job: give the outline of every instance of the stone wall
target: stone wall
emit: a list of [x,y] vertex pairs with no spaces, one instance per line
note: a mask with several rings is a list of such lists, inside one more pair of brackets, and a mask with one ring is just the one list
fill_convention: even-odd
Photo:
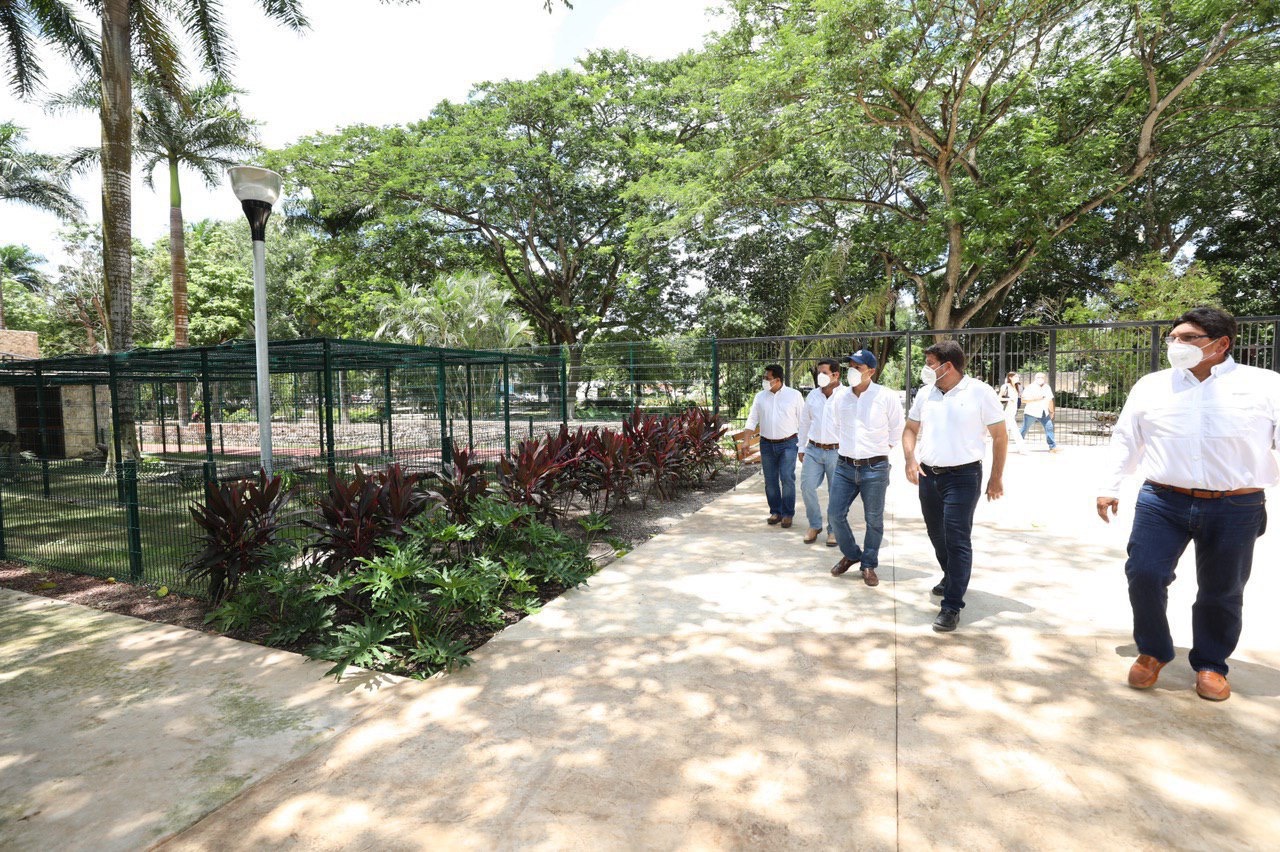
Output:
[[17,359],[26,360],[41,358],[37,332],[0,329],[0,357],[8,356]]

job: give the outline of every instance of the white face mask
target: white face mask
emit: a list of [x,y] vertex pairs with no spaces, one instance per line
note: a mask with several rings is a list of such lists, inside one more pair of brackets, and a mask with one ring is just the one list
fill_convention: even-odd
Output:
[[926,365],[921,368],[920,375],[920,379],[923,384],[927,386],[931,386],[934,385],[938,377],[935,369]]
[[770,391],[772,389],[772,385],[771,381],[767,379],[763,379],[761,382],[762,390],[766,391]]
[[818,373],[816,377],[816,383],[819,388],[825,388],[831,384],[833,378],[828,374],[822,373]]
[[1167,351],[1167,356],[1170,363],[1174,368],[1190,369],[1198,365],[1204,359],[1204,353],[1201,348],[1193,344],[1179,342],[1175,341],[1168,344]]

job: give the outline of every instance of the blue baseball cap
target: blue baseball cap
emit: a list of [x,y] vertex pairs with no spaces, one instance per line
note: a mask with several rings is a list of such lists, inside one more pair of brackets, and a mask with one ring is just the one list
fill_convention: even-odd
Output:
[[876,369],[878,365],[878,361],[872,352],[864,348],[850,354],[848,358],[849,362],[866,366],[872,369]]

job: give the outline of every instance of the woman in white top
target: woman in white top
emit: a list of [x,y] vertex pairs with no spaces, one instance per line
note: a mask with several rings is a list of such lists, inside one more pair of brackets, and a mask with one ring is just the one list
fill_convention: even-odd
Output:
[[1022,393],[1022,387],[1017,372],[1009,372],[1006,376],[1006,380],[999,390],[998,395],[1003,405],[1004,409],[1006,428],[1013,440],[1015,452],[1021,454],[1024,450],[1025,443],[1016,422],[1016,416]]

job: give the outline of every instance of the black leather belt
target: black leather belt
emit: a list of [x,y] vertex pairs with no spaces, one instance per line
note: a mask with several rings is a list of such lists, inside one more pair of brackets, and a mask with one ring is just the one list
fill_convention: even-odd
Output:
[[919,465],[928,475],[937,475],[965,471],[981,467],[981,461],[977,461],[966,464],[953,466],[935,466],[924,464]]
[[772,439],[761,436],[760,441],[768,443],[784,443],[796,438],[798,434],[792,434],[794,435],[779,439]]
[[1260,492],[1263,488],[1250,487],[1221,491],[1173,486],[1155,482],[1151,480],[1146,480],[1146,484],[1150,485],[1157,489],[1167,490],[1176,493],[1201,499],[1219,499],[1224,497],[1244,495]]
[[888,462],[888,455],[882,455],[861,459],[857,459],[841,456],[839,462],[856,467],[863,467],[873,465],[882,462]]
[[821,443],[814,441],[807,442],[814,447],[823,450],[828,450],[837,449],[839,445],[838,443]]

